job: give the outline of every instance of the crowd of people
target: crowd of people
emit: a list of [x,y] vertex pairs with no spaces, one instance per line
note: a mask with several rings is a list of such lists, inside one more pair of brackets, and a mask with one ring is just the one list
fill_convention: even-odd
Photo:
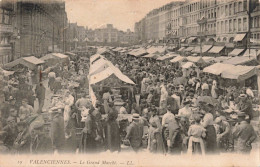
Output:
[[[147,150],[152,153],[173,154],[213,154],[221,152],[234,152],[249,153],[257,136],[256,132],[250,122],[254,117],[253,104],[256,98],[250,87],[239,89],[230,85],[224,89],[220,87],[219,78],[214,76],[210,76],[193,69],[183,76],[182,68],[178,65],[163,61],[158,61],[147,58],[140,58],[123,55],[108,55],[104,56],[123,72],[127,76],[136,83],[130,90],[120,92],[124,103],[118,111],[115,106],[112,88],[102,88],[95,104],[92,103],[88,88],[89,56],[80,57],[66,64],[60,63],[52,67],[45,67],[39,73],[39,81],[35,85],[31,80],[30,69],[21,73],[16,73],[6,81],[4,90],[5,100],[1,106],[1,130],[0,135],[1,153],[21,154],[26,153],[38,154],[49,153],[96,153],[104,151],[118,152],[122,151],[122,145],[129,146],[136,152]],[[125,123],[117,118],[121,115],[131,115],[130,122]],[[46,102],[47,90],[51,93],[51,102],[47,108]],[[37,98],[38,108],[36,111],[34,105]]]

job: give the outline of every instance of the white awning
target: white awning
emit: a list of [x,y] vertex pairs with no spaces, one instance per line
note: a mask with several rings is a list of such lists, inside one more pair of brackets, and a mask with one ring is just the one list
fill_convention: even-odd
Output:
[[193,47],[189,47],[184,50],[182,51],[191,51],[195,48]]
[[175,57],[175,56],[171,54],[166,54],[168,55],[165,55],[161,57],[160,57],[156,59],[161,61],[169,59]]
[[177,51],[183,51],[185,48],[186,47],[182,47]]
[[237,56],[241,54],[245,49],[234,49],[233,51],[229,53],[229,56]]
[[246,34],[245,33],[243,34],[237,34],[234,39],[233,41],[236,42],[241,41],[245,38]]
[[233,57],[225,61],[222,62],[225,64],[229,64],[238,65],[242,65],[252,61],[257,61],[255,58],[251,57],[237,56],[235,57]]
[[199,57],[189,56],[187,58],[188,61],[196,63],[205,63],[205,61],[201,58],[203,57]]
[[216,63],[212,65],[204,68],[203,71],[203,72],[208,73],[214,74],[215,75],[219,75],[224,71],[231,68],[231,69],[235,66],[228,64]]
[[191,37],[187,40],[189,40],[189,42],[191,42],[195,40],[196,39],[198,38],[196,37]]
[[90,64],[91,64],[98,59],[103,58],[103,56],[99,54],[96,54],[90,57]]
[[257,74],[257,70],[255,66],[243,66],[239,65],[237,66],[233,66],[233,67],[226,70],[222,72],[221,76],[224,78],[233,79],[237,79],[235,80],[241,81],[245,80]]
[[160,56],[156,54],[149,54],[142,57],[149,58],[158,58]]
[[204,45],[202,48],[202,53],[204,53],[208,51],[212,48],[212,45]]
[[91,65],[89,71],[89,75],[92,75],[100,72],[106,70],[109,66],[110,65],[109,61],[108,61],[104,59],[100,59],[96,61],[92,64]]
[[173,63],[179,62],[183,62],[181,61],[187,60],[187,58],[180,56],[178,56],[173,59],[169,61]]
[[183,66],[182,64],[182,68],[187,69],[187,68],[196,67],[196,65],[195,64],[191,62],[189,62],[185,63]]
[[213,47],[207,52],[212,53],[220,53],[224,48],[224,46],[215,46]]
[[131,84],[135,84],[135,83],[120,71],[120,70],[113,66],[109,66],[107,69],[96,74],[92,75],[90,75],[90,80],[89,78],[90,85],[96,84],[97,83],[103,80],[104,80],[109,77],[113,74],[119,79],[124,82],[127,83]]
[[181,42],[185,42],[186,38],[182,39],[181,38]]

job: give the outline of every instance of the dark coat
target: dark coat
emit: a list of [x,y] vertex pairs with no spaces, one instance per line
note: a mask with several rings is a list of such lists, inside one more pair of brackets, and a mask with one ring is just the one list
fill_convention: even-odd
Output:
[[89,114],[85,122],[85,126],[82,133],[81,144],[81,150],[82,152],[86,152],[90,153],[95,151],[96,149],[96,145],[95,141],[96,135],[96,127],[93,117],[90,115]]
[[117,111],[113,108],[110,108],[108,114],[108,118],[105,125],[104,129],[105,131],[105,141],[106,149],[107,149],[113,152],[114,151],[121,151],[120,142],[120,133],[118,123],[116,121],[118,115]]
[[129,139],[131,146],[134,150],[140,148],[142,144],[143,130],[143,126],[141,124],[134,122],[133,122],[129,125],[126,137],[126,139]]
[[36,95],[37,98],[41,99],[45,99],[45,94],[46,88],[42,85],[38,84],[36,87],[35,91]]
[[3,131],[7,132],[7,135],[4,141],[4,144],[9,147],[11,148],[13,146],[14,142],[17,137],[18,133],[17,127],[13,128],[12,128],[8,125],[4,127],[3,130]]
[[174,114],[178,114],[178,112],[179,108],[177,102],[173,97],[169,96],[167,98],[167,105],[168,105],[172,106],[170,107],[170,111]]
[[62,115],[58,114],[56,114],[53,119],[51,123],[50,136],[51,134],[52,145],[54,149],[63,150],[64,148],[65,140],[64,123],[64,119]]
[[180,131],[180,128],[177,122],[175,121],[171,121],[168,126],[169,132],[169,137],[171,145],[170,146],[170,152],[173,153],[180,154],[182,149],[182,139]]
[[65,130],[67,134],[68,136],[69,134],[69,139],[68,137],[65,141],[65,151],[71,153],[75,153],[77,148],[76,132],[76,130],[75,121],[72,119],[71,118],[68,122],[67,126],[66,126]]

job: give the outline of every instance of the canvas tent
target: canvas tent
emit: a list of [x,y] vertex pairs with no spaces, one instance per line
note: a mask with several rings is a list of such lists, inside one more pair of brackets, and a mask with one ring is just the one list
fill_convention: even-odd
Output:
[[175,57],[175,55],[171,54],[167,54],[161,57],[157,58],[157,60],[161,61],[169,59]]
[[210,73],[216,75],[220,75],[222,72],[231,68],[232,70],[233,66],[233,65],[218,63],[216,63],[212,65],[204,68],[203,71],[203,72],[208,73]]
[[257,64],[257,60],[255,58],[243,56],[236,56],[238,57],[233,57],[227,60],[223,61],[224,64],[228,64],[239,65],[243,65],[250,62],[256,62]]
[[180,62],[187,60],[187,58],[182,56],[178,56],[169,61],[173,63]]
[[29,56],[31,57],[24,57],[16,60],[12,62],[5,65],[5,68],[9,69],[19,64],[23,65],[27,67],[32,70],[34,70],[37,66],[45,63],[44,61],[33,56]]
[[67,62],[68,64],[69,60],[69,57],[66,55],[59,53],[52,53],[48,54],[40,58],[42,60],[46,62],[47,64],[52,65],[56,64],[60,62],[66,63]]
[[153,53],[149,54],[148,54],[142,57],[149,58],[155,58],[155,59],[159,57],[159,55],[155,54],[151,54]]
[[128,53],[128,54],[133,56],[138,57],[148,54],[145,49],[141,48],[134,50]]
[[245,66],[237,65],[239,66],[235,66],[231,68],[224,70],[221,75],[222,78],[234,79],[240,81],[246,80],[247,79],[253,76],[253,75],[257,75],[257,70],[255,66]]
[[187,60],[191,62],[203,64],[201,63],[207,63],[202,59],[204,58],[200,57],[189,56],[188,55]]
[[235,49],[228,54],[230,56],[238,56],[246,49],[236,49],[238,48]]
[[196,67],[197,66],[193,63],[191,62],[187,62],[181,66],[183,67],[181,68],[187,69],[192,67]]

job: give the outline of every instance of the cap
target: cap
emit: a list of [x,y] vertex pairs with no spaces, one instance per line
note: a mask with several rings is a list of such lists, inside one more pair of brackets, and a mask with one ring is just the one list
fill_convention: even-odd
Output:
[[184,105],[192,103],[191,102],[191,101],[187,99],[183,102]]
[[216,125],[217,124],[221,122],[222,120],[222,118],[221,117],[217,117],[215,120]]
[[244,98],[248,96],[245,94],[240,94],[239,96],[240,98]]
[[15,99],[12,95],[11,97],[10,95],[9,100],[15,100]]
[[138,115],[140,114],[134,113],[132,117],[134,119],[139,119],[140,116]]
[[22,102],[28,102],[28,99],[23,99]]

